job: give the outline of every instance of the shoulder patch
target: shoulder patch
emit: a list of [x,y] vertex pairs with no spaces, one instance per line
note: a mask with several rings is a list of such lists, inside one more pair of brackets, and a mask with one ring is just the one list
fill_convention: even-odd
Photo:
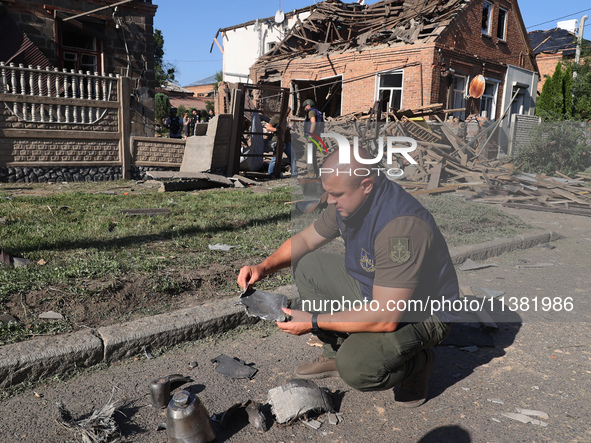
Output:
[[389,257],[392,262],[399,264],[405,263],[411,259],[412,255],[411,251],[410,238],[408,237],[389,237]]
[[364,271],[370,273],[375,272],[375,266],[373,256],[364,249],[362,248],[360,260],[360,265]]

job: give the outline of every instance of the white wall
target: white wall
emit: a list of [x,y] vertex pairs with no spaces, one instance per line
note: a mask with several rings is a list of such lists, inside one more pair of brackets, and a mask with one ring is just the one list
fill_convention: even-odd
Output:
[[[245,83],[249,82],[248,77],[250,67],[254,64],[259,57],[267,52],[269,43],[281,41],[286,33],[297,23],[297,18],[294,16],[285,20],[282,24],[278,25],[272,20],[230,30],[223,33],[222,38],[224,51],[223,58],[223,80],[229,82],[241,82]],[[309,11],[298,15],[301,21],[302,21],[310,15]]]

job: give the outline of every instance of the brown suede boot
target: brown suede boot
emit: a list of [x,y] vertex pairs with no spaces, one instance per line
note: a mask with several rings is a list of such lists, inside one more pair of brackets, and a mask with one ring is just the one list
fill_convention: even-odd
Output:
[[431,348],[428,348],[420,352],[424,353],[425,362],[422,369],[416,376],[401,383],[395,390],[394,394],[396,403],[404,407],[417,407],[425,403],[427,397],[429,380],[435,367],[436,360],[436,356],[434,352]]
[[323,354],[311,361],[300,365],[296,370],[297,377],[304,379],[319,379],[329,377],[334,377],[339,376],[335,360],[324,356]]

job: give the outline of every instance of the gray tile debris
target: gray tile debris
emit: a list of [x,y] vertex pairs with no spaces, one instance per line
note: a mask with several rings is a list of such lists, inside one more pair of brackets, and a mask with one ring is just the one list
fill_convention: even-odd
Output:
[[486,296],[490,298],[495,298],[505,294],[505,292],[481,287],[480,290],[483,291]]
[[517,265],[517,268],[539,268],[552,267],[555,265],[552,263],[536,263],[532,264],[521,264]]
[[238,247],[236,246],[232,246],[224,244],[217,243],[214,245],[208,245],[210,250],[218,250],[226,252],[228,252],[233,248]]
[[321,427],[322,423],[320,421],[313,419],[310,420],[302,422],[313,429],[317,430]]
[[502,413],[502,415],[508,418],[525,423],[529,423],[540,426],[545,427],[547,426],[547,423],[541,421],[520,413],[513,413],[509,412],[507,413]]
[[329,412],[328,415],[328,422],[332,425],[336,425],[340,423],[344,420],[341,413],[337,413]]
[[38,316],[39,319],[54,320],[62,320],[63,318],[62,314],[52,311],[48,311],[40,314]]
[[487,401],[498,404],[504,404],[504,401],[500,399],[494,398],[487,398]]
[[542,411],[526,409],[516,408],[517,412],[526,415],[539,417],[545,419],[549,419],[549,415],[546,412]]

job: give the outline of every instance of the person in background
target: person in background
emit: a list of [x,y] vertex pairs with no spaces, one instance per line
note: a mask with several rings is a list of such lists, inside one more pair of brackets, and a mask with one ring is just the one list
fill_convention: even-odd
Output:
[[[278,134],[280,127],[280,114],[275,114],[266,125],[266,130],[274,134],[271,139],[270,146],[274,154],[270,162],[267,175],[273,175],[276,162],[276,151],[278,140]],[[297,176],[296,156],[291,144],[291,133],[289,125],[286,120],[285,124],[284,141],[283,151],[286,155],[289,161],[292,177]],[[287,112],[288,116],[290,111],[289,107]]]
[[183,138],[187,138],[189,136],[189,132],[190,124],[191,120],[189,116],[188,111],[185,111],[183,118],[183,126],[182,130]]
[[177,108],[172,107],[170,111],[169,117],[167,118],[165,123],[165,127],[169,129],[169,137],[176,139],[182,139],[182,135],[183,123],[182,119],[177,115]]

